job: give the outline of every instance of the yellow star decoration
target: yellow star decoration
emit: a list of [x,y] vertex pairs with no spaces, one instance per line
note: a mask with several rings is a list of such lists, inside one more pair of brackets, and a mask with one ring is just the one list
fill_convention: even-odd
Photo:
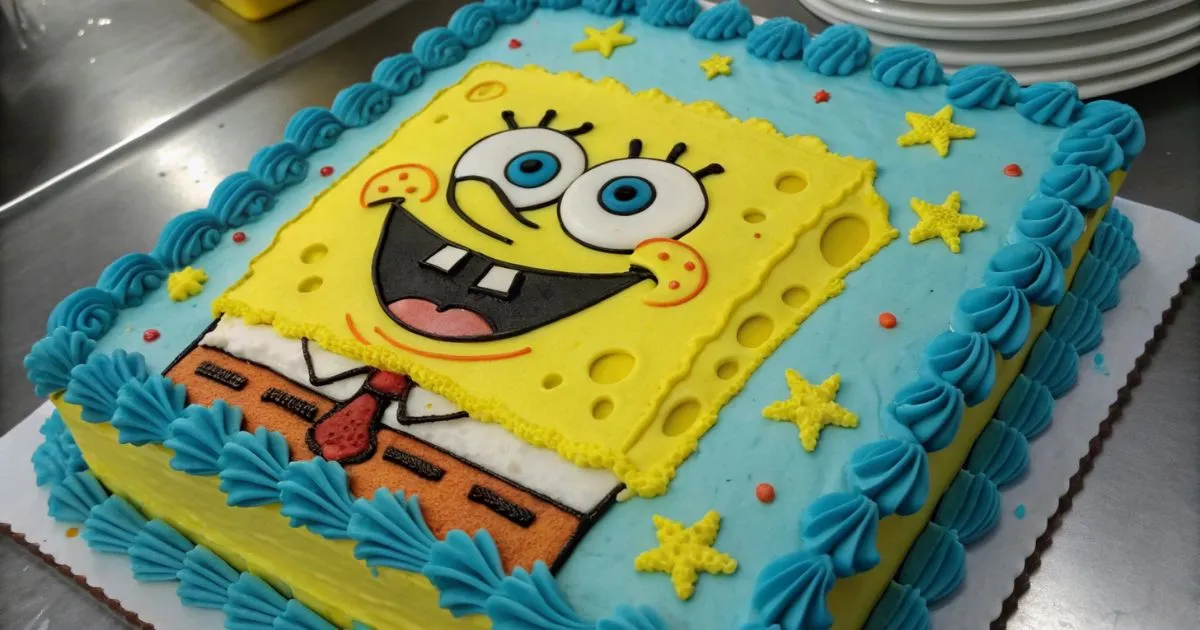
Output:
[[170,274],[167,279],[167,291],[170,299],[177,302],[186,300],[200,293],[208,279],[207,274],[201,269],[188,266]]
[[711,57],[703,61],[699,62],[699,66],[704,70],[707,79],[710,80],[718,76],[731,74],[731,65],[733,61],[732,57],[728,56],[724,56],[714,53]]
[[931,144],[941,157],[945,157],[949,150],[951,139],[969,139],[975,136],[975,129],[950,122],[954,111],[948,104],[932,116],[911,112],[905,113],[905,120],[913,129],[897,138],[898,144],[903,147],[927,143]]
[[835,373],[818,386],[814,386],[794,370],[788,369],[785,374],[789,391],[789,400],[774,402],[763,410],[763,416],[772,420],[792,422],[798,426],[802,445],[806,451],[812,452],[816,447],[821,429],[828,425],[850,428],[856,427],[858,422],[857,416],[834,401],[840,386],[840,374]]
[[953,253],[960,253],[960,233],[975,231],[985,227],[986,223],[979,216],[960,213],[961,197],[959,191],[953,191],[942,204],[937,205],[915,198],[910,199],[910,206],[920,219],[918,223],[909,233],[909,243],[916,244],[932,238],[939,237],[945,242]]
[[584,31],[586,38],[572,45],[572,52],[598,51],[605,59],[610,57],[615,48],[632,44],[636,41],[635,37],[623,34],[624,21],[620,20],[603,30],[585,27]]
[[727,554],[717,551],[712,547],[718,534],[721,515],[715,511],[709,511],[703,518],[685,529],[681,523],[658,515],[652,516],[659,546],[638,555],[634,562],[636,570],[646,572],[661,572],[670,574],[678,598],[686,600],[693,595],[699,571],[714,574],[732,574],[737,568],[737,561]]

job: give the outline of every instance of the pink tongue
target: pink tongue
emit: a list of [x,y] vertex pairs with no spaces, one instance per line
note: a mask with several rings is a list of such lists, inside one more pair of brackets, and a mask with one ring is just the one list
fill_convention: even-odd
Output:
[[437,305],[430,301],[418,298],[406,298],[388,304],[388,309],[397,319],[415,330],[441,337],[465,337],[488,336],[494,333],[493,329],[483,317],[470,310],[459,308],[451,308],[438,313]]

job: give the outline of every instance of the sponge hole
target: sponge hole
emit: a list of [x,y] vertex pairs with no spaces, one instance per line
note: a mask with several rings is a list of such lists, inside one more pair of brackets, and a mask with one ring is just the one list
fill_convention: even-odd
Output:
[[614,406],[612,400],[606,397],[603,397],[596,400],[593,404],[591,412],[594,419],[601,420],[607,418],[613,412]]
[[306,247],[301,251],[300,258],[301,262],[308,264],[312,264],[324,259],[328,252],[328,247],[322,243],[315,243]]
[[315,291],[321,287],[323,283],[322,277],[317,276],[312,276],[302,279],[297,287],[297,290],[302,293],[310,293]]
[[662,428],[663,433],[669,436],[677,436],[683,433],[694,424],[699,415],[700,407],[699,403],[694,399],[689,398],[679,402],[668,412]]

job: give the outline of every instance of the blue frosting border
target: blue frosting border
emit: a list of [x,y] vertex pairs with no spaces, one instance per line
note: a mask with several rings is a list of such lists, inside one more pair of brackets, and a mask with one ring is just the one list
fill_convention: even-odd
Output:
[[[207,207],[182,214],[167,223],[152,253],[124,255],[103,271],[97,285],[70,294],[50,313],[46,338],[35,345],[24,363],[39,395],[75,386],[91,402],[84,410],[100,421],[119,416],[123,442],[156,443],[168,439],[173,425],[225,416],[204,408],[181,414],[165,383],[147,391],[145,370],[116,355],[77,380],[74,368],[87,362],[96,341],[111,328],[119,309],[135,305],[171,271],[184,267],[216,247],[224,233],[251,222],[272,209],[280,192],[305,180],[311,154],[334,145],[346,129],[369,125],[389,110],[395,100],[423,83],[427,73],[457,65],[468,49],[486,43],[498,25],[521,22],[538,10],[567,10],[580,3],[562,0],[490,0],[461,7],[446,26],[421,33],[410,52],[382,60],[368,82],[352,85],[339,93],[330,109],[311,107],[300,110],[288,123],[283,142],[262,148],[246,170],[229,176],[216,187]],[[1053,159],[1058,166],[1042,178],[1040,192],[1072,209],[1095,210],[1108,199],[1107,176],[1119,166],[1126,168],[1144,145],[1144,130],[1133,108],[1104,100],[1084,106],[1071,84],[1038,84],[1020,89],[1010,75],[993,66],[971,66],[947,79],[933,54],[910,45],[885,49],[872,61],[865,30],[840,24],[811,39],[802,25],[780,17],[756,26],[738,2],[727,2],[702,12],[696,0],[586,0],[581,8],[600,15],[639,14],[654,27],[686,27],[699,40],[747,38],[748,53],[769,61],[799,61],[811,71],[834,77],[869,69],[883,86],[907,90],[921,85],[948,84],[947,101],[962,108],[1011,106],[1032,122],[1068,128]],[[771,618],[750,623],[784,623],[786,627],[825,627],[831,622],[823,600],[835,579],[866,570],[879,561],[874,551],[875,526],[884,515],[916,512],[928,498],[927,448],[947,441],[928,439],[930,429],[906,425],[900,414],[890,423],[886,440],[861,446],[847,464],[848,492],[820,497],[804,512],[804,547],[822,551],[781,556],[762,575],[801,571],[804,577],[781,586],[780,580],[761,580],[755,591],[752,617],[762,617],[760,601],[774,600]],[[1016,225],[1010,246],[1034,250],[1041,269],[1011,268],[986,285],[1014,286],[1022,297],[1005,314],[976,296],[961,319],[987,329],[940,336],[923,364],[922,388],[905,388],[888,409],[932,408],[942,423],[931,431],[952,437],[962,416],[962,393],[975,401],[991,392],[992,357],[988,344],[1002,343],[1008,352],[1029,314],[1022,301],[1056,304],[1063,294],[1060,253],[1079,237],[1072,229],[1024,234]],[[1084,315],[1099,295],[1101,309],[1115,305],[1115,274],[1136,263],[1136,247],[1131,241],[1101,248],[1085,277],[1089,286],[1078,299]],[[345,517],[319,524],[314,531],[335,537],[353,537],[354,504],[347,495],[325,497],[325,503],[294,509],[293,524],[312,527],[325,510]],[[504,591],[542,598],[546,610],[569,610],[549,575],[535,572],[496,578],[497,585],[513,578],[521,583]],[[252,506],[275,501],[270,483],[281,483],[291,469],[280,462],[279,479],[257,477],[234,499],[240,480],[221,480],[233,503]],[[192,474],[220,474],[226,470],[224,444],[189,444],[204,465],[182,467]],[[497,624],[513,619],[511,606],[493,609],[485,603],[472,612],[490,613]],[[930,382],[940,382],[961,396],[928,398]],[[414,571],[425,552],[416,548],[406,561],[390,560]],[[122,405],[122,398],[152,403],[151,414]],[[888,604],[887,609],[928,615],[921,606]],[[631,619],[658,619],[652,612],[622,608]],[[252,440],[242,436],[243,456],[257,451]],[[1028,259],[1003,250],[1005,264]],[[424,521],[412,517],[406,527],[419,532]],[[419,507],[412,501],[407,513],[419,517]],[[363,553],[388,566],[376,551]],[[143,385],[125,392],[125,381]],[[475,549],[487,548],[476,535]]]

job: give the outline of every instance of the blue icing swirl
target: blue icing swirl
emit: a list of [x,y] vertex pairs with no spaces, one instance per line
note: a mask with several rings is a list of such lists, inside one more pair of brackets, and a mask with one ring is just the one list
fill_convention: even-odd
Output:
[[478,530],[472,538],[460,530],[451,530],[445,538],[432,546],[429,561],[420,571],[439,589],[439,605],[449,610],[453,616],[460,617],[471,614],[486,614],[486,600],[498,591],[505,576],[499,553],[491,536],[486,530]]
[[1112,101],[1103,100],[1090,102],[1084,106],[1079,118],[1072,127],[1077,130],[1085,131],[1090,135],[1112,135],[1120,145],[1124,158],[1124,167],[1128,168],[1134,158],[1141,153],[1145,145],[1145,133],[1142,119],[1135,109],[1127,105]]
[[91,549],[106,553],[127,554],[137,535],[146,524],[147,520],[124,499],[118,496],[110,496],[103,502],[93,507],[84,523],[83,537]]
[[118,314],[118,306],[112,294],[102,289],[91,287],[78,290],[64,298],[51,312],[48,319],[46,331],[48,336],[61,326],[70,331],[80,331],[92,339],[97,340],[110,330]]
[[533,572],[528,572],[522,567],[515,568],[512,575],[502,581],[497,592],[486,600],[486,610],[495,630],[524,630],[533,629],[556,630],[594,630],[595,624],[586,622],[578,616],[567,602],[545,563],[539,560],[534,563]]
[[186,556],[196,546],[164,521],[157,519],[148,523],[138,532],[129,548],[133,573],[136,580],[146,582],[175,581],[178,577],[178,573],[184,569]]
[[46,437],[56,437],[69,432],[61,415],[56,409],[46,419],[39,428],[39,433]]
[[48,515],[60,522],[83,523],[88,517],[93,507],[102,503],[109,495],[90,471],[82,470],[69,475],[51,489],[48,504]]
[[222,228],[221,224],[214,215],[206,210],[196,210],[180,214],[169,221],[160,234],[153,255],[167,267],[176,270],[188,266],[203,254],[215,248],[220,242]]
[[338,627],[329,622],[296,599],[288,599],[282,614],[274,621],[273,630],[338,630]]
[[1077,355],[1073,347],[1044,330],[1033,346],[1021,372],[1031,379],[1045,386],[1056,400],[1064,395],[1074,386],[1077,376]]
[[1024,294],[1013,286],[984,286],[965,291],[960,297],[953,313],[951,322],[954,329],[960,332],[977,332],[985,335],[994,348],[1005,358],[1012,358],[1023,346],[1029,334],[1030,324],[1030,307]]
[[1067,82],[1057,83],[1037,83],[1020,89],[1016,106],[1018,113],[1037,124],[1065,127],[1073,120],[1082,107],[1075,84]]
[[802,537],[806,550],[830,556],[837,577],[845,577],[866,571],[877,565],[880,559],[876,547],[877,528],[880,515],[875,503],[863,495],[844,493],[832,493],[821,496],[811,503],[805,511],[803,520]]
[[291,527],[307,527],[310,531],[330,539],[350,539],[347,529],[351,516],[352,501],[349,493],[347,475],[340,464],[317,457],[311,460],[290,462],[279,485],[282,506],[281,513],[290,518]]
[[422,66],[428,69],[438,69],[453,65],[465,58],[467,50],[466,44],[455,34],[446,27],[438,27],[423,32],[416,39],[413,46],[413,53]]
[[640,15],[641,19],[652,26],[661,27],[685,27],[691,25],[702,10],[695,0],[648,0]]
[[1140,262],[1140,253],[1135,241],[1111,223],[1103,221],[1096,228],[1089,250],[1096,257],[1112,265],[1122,277]]
[[1098,347],[1102,340],[1102,315],[1098,308],[1086,300],[1078,297],[1072,292],[1068,292],[1055,310],[1047,329],[1051,334],[1072,346],[1078,354],[1082,355]]
[[240,409],[218,399],[209,406],[191,405],[184,409],[181,415],[171,422],[164,445],[175,452],[169,463],[172,469],[200,476],[215,476],[220,470],[218,463],[223,447],[242,426],[242,413]]
[[893,514],[909,515],[919,511],[927,499],[929,488],[929,476],[927,456],[919,444],[896,439],[884,439],[865,444],[855,450],[845,468],[845,474],[849,488],[854,492],[861,494],[876,503],[881,517]]
[[339,92],[335,98],[330,110],[348,127],[355,128],[365,126],[374,122],[384,115],[391,108],[392,94],[388,89],[375,83],[369,82],[353,84]]
[[746,37],[754,27],[753,17],[750,11],[737,0],[729,0],[716,5],[701,13],[693,22],[689,28],[689,32],[694,38],[711,41],[721,41]]
[[963,393],[951,384],[939,378],[920,378],[901,388],[883,411],[883,426],[885,435],[900,439],[915,439],[927,452],[935,452],[949,445],[957,433],[965,408]]
[[267,186],[248,172],[238,172],[226,178],[214,189],[207,208],[225,229],[235,228],[257,220],[259,216],[271,209],[276,201],[275,196]]
[[75,367],[71,372],[71,378],[64,396],[65,401],[82,407],[82,419],[91,423],[108,422],[116,411],[117,398],[120,388],[130,381],[145,381],[149,375],[144,357],[137,353],[127,353],[122,349],[117,349],[111,355],[101,354],[92,354],[84,364]]
[[228,594],[230,587],[239,577],[239,573],[206,547],[198,545],[185,554],[183,567],[178,574],[180,584],[177,589],[177,595],[186,606],[213,609],[221,609],[228,601]]
[[747,50],[753,57],[773,61],[801,59],[811,38],[806,25],[786,17],[769,19],[751,31],[747,39]]
[[112,424],[118,431],[118,442],[124,444],[144,445],[150,443],[162,443],[168,438],[168,426],[176,418],[182,415],[187,399],[186,387],[182,384],[176,384],[166,377],[154,375],[144,381],[132,380],[119,388],[116,400],[116,408],[112,416]]
[[346,128],[331,111],[317,107],[308,107],[300,110],[290,119],[285,129],[284,136],[285,140],[294,144],[307,154],[332,146]]
[[[61,432],[45,436],[43,441],[35,450],[31,458],[36,478],[36,485],[40,487],[48,484],[52,486],[61,483],[68,475],[88,469],[87,465],[71,433],[63,428]],[[57,417],[57,410],[51,418]]]
[[484,5],[493,12],[497,20],[503,24],[514,24],[523,21],[530,16],[537,7],[537,0],[485,0]]
[[249,164],[249,172],[275,192],[303,181],[307,175],[309,166],[305,153],[293,143],[285,141],[274,145],[265,146],[254,155]]
[[768,625],[760,621],[755,620],[749,621],[741,625],[738,630],[783,630],[779,624],[772,624]]
[[972,65],[962,68],[950,77],[946,93],[948,100],[953,106],[968,109],[980,108],[993,110],[1002,105],[1016,104],[1020,87],[1016,79],[1003,69],[993,65]]
[[932,604],[942,600],[954,592],[965,578],[965,552],[963,546],[954,533],[935,523],[930,523],[913,544],[895,579],[900,584],[910,586],[917,590],[926,601]]
[[1039,191],[1044,195],[1062,199],[1083,210],[1088,211],[1100,208],[1108,201],[1111,195],[1109,180],[1101,170],[1093,166],[1078,164],[1069,164],[1053,167],[1044,173],[1039,183]]
[[883,49],[871,62],[872,78],[886,86],[910,89],[940,84],[944,77],[943,70],[932,51],[918,46],[906,44]]
[[1077,296],[1086,300],[1093,304],[1102,311],[1110,310],[1120,302],[1119,285],[1120,278],[1117,269],[1112,265],[1089,252],[1085,253],[1077,270],[1071,289]]
[[425,71],[416,57],[408,53],[403,53],[385,59],[377,64],[372,74],[372,80],[388,89],[395,95],[399,96],[419,87],[424,83]]
[[35,343],[23,361],[28,380],[34,385],[35,393],[40,397],[46,397],[67,387],[69,383],[71,370],[76,366],[84,363],[95,348],[96,342],[80,331],[72,331],[63,326],[55,329],[46,337]]
[[1106,175],[1120,168],[1124,162],[1123,152],[1113,136],[1108,134],[1090,135],[1085,131],[1073,126],[1066,131],[1051,157],[1052,162],[1057,165],[1081,164],[1096,167]]
[[476,2],[462,6],[452,16],[447,26],[453,32],[469,47],[477,47],[487,42],[495,32],[498,27],[498,21],[494,11],[481,3]]
[[[538,0],[538,7],[560,11],[577,7],[581,4],[581,0]],[[652,2],[655,0],[649,0]]]
[[352,513],[347,529],[350,538],[355,540],[354,558],[365,561],[370,568],[388,567],[411,572],[420,572],[430,558],[431,548],[438,541],[426,523],[420,508],[418,496],[414,495],[405,499],[403,492],[392,492],[385,488],[379,488],[371,500],[357,499],[352,506]]
[[637,12],[637,0],[582,0],[581,5],[583,9],[592,13],[611,17],[623,14],[632,14]]
[[863,630],[928,630],[932,627],[929,610],[922,596],[912,587],[890,582],[887,588],[875,607]]
[[1053,396],[1045,386],[1030,379],[1025,374],[1019,374],[1001,401],[996,413],[996,419],[1015,429],[1030,440],[1041,434],[1051,424],[1053,407]]
[[1101,224],[1105,224],[1115,228],[1120,232],[1129,238],[1133,238],[1134,229],[1131,221],[1124,214],[1114,207],[1110,207],[1101,220]]
[[1060,301],[1065,290],[1065,281],[1063,265],[1058,256],[1044,245],[1026,241],[1008,245],[997,251],[989,261],[983,277],[984,284],[988,286],[1012,286],[1023,292],[1030,303],[1042,306],[1053,306]]
[[[1017,480],[1027,468],[1029,456],[1027,440],[1021,433],[999,421],[992,419],[986,426],[974,445],[964,465],[965,470],[985,477],[1001,488]],[[963,543],[970,542],[962,538]]]
[[222,609],[226,616],[225,627],[229,629],[273,628],[277,619],[283,615],[288,600],[263,580],[249,573],[243,572],[229,587],[227,600]]
[[860,27],[848,24],[839,24],[826,29],[812,40],[805,50],[804,59],[806,67],[813,71],[826,76],[846,76],[864,67],[867,63],[870,53],[871,44],[865,30]]
[[168,275],[168,271],[158,259],[146,253],[131,253],[120,257],[103,270],[95,287],[107,292],[112,296],[117,308],[125,308],[140,305],[147,294],[160,287]]
[[1000,495],[995,483],[986,475],[974,474],[965,470],[960,470],[941,500],[932,521],[954,532],[962,544],[970,545],[989,533],[998,524],[1000,512]]
[[918,371],[920,375],[928,379],[941,379],[961,390],[967,405],[973,406],[985,401],[992,389],[995,381],[995,357],[986,337],[979,333],[967,333],[948,331],[940,334],[926,345]]
[[1073,244],[1081,237],[1086,227],[1084,218],[1075,207],[1061,199],[1039,195],[1035,195],[1022,207],[1017,220],[1011,228],[1007,236],[1007,243],[1012,244],[1024,241],[1028,241],[1046,246],[1054,252],[1065,267],[1071,260]]
[[266,505],[280,502],[279,483],[282,479],[289,461],[289,448],[283,434],[258,427],[253,434],[243,431],[236,432],[224,445],[218,458],[220,489],[227,494],[226,503],[231,506],[246,507]]
[[647,606],[632,606],[623,604],[618,606],[610,616],[598,620],[595,626],[595,630],[668,630],[666,622],[652,609]]
[[833,561],[827,556],[804,550],[777,557],[764,567],[757,577],[752,598],[752,605],[764,627],[779,624],[782,628],[804,630],[829,628],[834,620],[828,609],[826,599],[837,578],[834,572]]

